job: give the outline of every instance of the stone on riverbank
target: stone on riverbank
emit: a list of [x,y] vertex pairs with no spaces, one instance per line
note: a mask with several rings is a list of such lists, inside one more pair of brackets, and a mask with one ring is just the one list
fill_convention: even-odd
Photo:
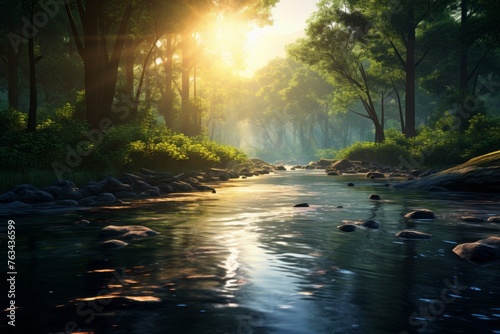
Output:
[[453,252],[462,258],[469,261],[476,263],[483,263],[492,261],[496,260],[500,260],[500,237],[494,236],[488,238],[479,240],[475,242],[470,243],[466,243],[458,245],[453,249]]
[[496,151],[485,155],[474,158],[463,164],[444,170],[440,172],[413,180],[411,180],[395,185],[394,188],[399,189],[420,189],[425,190],[436,189],[432,187],[440,187],[452,191],[482,192],[485,193],[500,193],[500,151]]
[[500,223],[500,216],[492,216],[488,218],[487,221],[490,222],[496,223]]
[[404,230],[397,233],[396,236],[403,239],[413,240],[417,240],[430,239],[432,235],[422,232],[411,230]]
[[113,240],[108,240],[101,243],[101,247],[105,249],[112,250],[114,250],[122,248],[128,246],[128,243],[125,242],[120,240],[112,239]]

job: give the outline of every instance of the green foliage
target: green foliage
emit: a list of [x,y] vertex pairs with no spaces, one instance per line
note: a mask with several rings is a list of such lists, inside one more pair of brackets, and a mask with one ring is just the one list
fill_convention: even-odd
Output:
[[[64,171],[64,176],[72,179],[79,173],[86,172],[93,173],[113,173],[140,167],[152,168],[162,170],[196,169],[214,167],[226,167],[229,163],[245,161],[246,157],[242,152],[232,147],[217,144],[203,137],[192,138],[182,134],[176,134],[157,124],[154,118],[146,116],[143,121],[124,125],[111,125],[105,129],[89,129],[87,124],[74,119],[75,109],[69,103],[62,108],[46,115],[34,132],[25,132],[26,114],[14,111],[1,111],[0,116],[2,131],[0,135],[0,170],[11,171],[31,171],[35,165],[40,170],[50,171],[56,162]],[[57,176],[52,170],[51,179],[48,183],[52,183]],[[45,179],[45,174],[40,176]]]
[[351,146],[338,151],[337,158],[344,159],[368,161],[376,162],[381,164],[390,165],[400,165],[400,157],[404,157],[406,153],[405,149],[395,143],[387,142],[382,143],[364,142],[359,142]]

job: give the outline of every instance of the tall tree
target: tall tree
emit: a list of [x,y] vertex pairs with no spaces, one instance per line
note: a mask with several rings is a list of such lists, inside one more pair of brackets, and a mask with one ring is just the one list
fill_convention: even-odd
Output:
[[[111,108],[115,92],[118,70],[123,48],[125,44],[132,7],[131,1],[127,1],[124,5],[120,3],[106,3],[96,0],[89,0],[85,2],[76,0],[77,10],[82,29],[79,31],[76,20],[69,2],[64,2],[74,40],[84,65],[84,76],[86,111],[86,119],[92,127],[98,127],[102,119],[106,117],[111,117]],[[110,32],[114,20],[118,19],[119,23],[115,33]],[[110,53],[109,44],[114,44]]]

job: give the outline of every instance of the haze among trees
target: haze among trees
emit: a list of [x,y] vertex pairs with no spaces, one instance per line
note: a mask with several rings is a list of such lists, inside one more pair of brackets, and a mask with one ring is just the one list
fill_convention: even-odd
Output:
[[[0,47],[0,126],[2,141],[0,156],[2,170],[40,168],[65,173],[77,168],[88,170],[113,170],[145,165],[159,168],[182,167],[179,161],[201,162],[218,165],[243,158],[243,154],[229,145],[270,161],[281,160],[303,162],[320,158],[348,157],[411,165],[450,164],[500,148],[500,52],[500,2],[484,0],[440,0],[426,1],[404,0],[322,0],[308,22],[305,37],[288,46],[286,58],[273,59],[250,79],[239,75],[245,64],[244,44],[247,32],[257,25],[272,24],[271,10],[278,0],[82,1],[24,0],[19,2],[1,1]],[[66,162],[73,149],[80,158],[71,166]]]

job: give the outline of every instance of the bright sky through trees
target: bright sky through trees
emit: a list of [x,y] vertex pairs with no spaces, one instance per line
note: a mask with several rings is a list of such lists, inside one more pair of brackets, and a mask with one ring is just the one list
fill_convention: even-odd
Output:
[[285,57],[285,52],[284,47],[304,35],[304,30],[306,26],[306,21],[310,16],[317,9],[316,4],[319,0],[281,0],[272,11],[272,15],[274,23],[272,26],[267,26],[263,28],[257,28],[248,33],[248,39],[246,49],[246,60],[247,68],[241,73],[246,76],[252,76],[256,70],[266,65],[269,60],[278,57]]

